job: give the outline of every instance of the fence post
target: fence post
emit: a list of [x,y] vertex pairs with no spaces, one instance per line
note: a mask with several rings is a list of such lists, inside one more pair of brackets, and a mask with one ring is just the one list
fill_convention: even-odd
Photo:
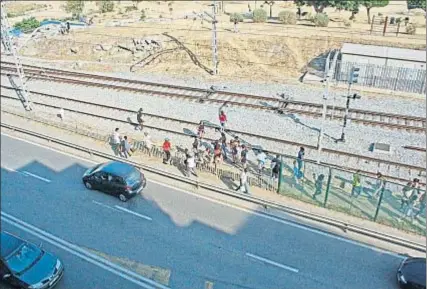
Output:
[[328,177],[326,190],[325,193],[325,197],[323,206],[326,207],[327,202],[328,198],[328,196],[330,188],[332,176],[332,170],[330,167],[328,168],[329,172]]
[[384,24],[383,32],[383,36],[385,36],[386,31],[388,22],[388,16],[386,16]]
[[376,222],[379,212],[379,211],[382,201],[385,189],[385,187],[386,183],[385,183],[381,190],[380,196],[376,210],[374,218],[374,222]]
[[279,177],[278,181],[277,194],[280,194],[280,191],[282,184],[283,167],[283,157],[281,154],[280,161]]
[[375,16],[374,14],[372,17],[372,19],[370,33],[371,35],[372,33],[374,24]]

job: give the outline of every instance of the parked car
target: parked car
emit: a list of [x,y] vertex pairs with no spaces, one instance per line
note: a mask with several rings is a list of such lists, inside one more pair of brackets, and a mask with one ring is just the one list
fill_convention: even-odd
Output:
[[87,189],[92,189],[116,196],[122,201],[124,202],[140,193],[146,186],[146,179],[143,173],[133,166],[126,163],[115,161],[112,161],[97,165],[87,170],[84,174],[82,180]]
[[426,289],[426,258],[406,258],[400,265],[397,272],[397,277],[400,288],[405,289]]
[[63,276],[64,271],[64,267],[61,261],[55,256],[41,249],[41,245],[37,246],[7,232],[1,230],[1,245],[0,272],[0,278],[5,282],[15,287],[29,289],[44,289],[53,288]]

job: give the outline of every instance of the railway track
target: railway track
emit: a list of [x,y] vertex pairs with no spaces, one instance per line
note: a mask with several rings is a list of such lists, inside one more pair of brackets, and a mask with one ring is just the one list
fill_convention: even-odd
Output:
[[[165,84],[156,83],[137,80],[131,80],[122,78],[48,68],[31,65],[24,65],[26,76],[30,79],[36,79],[44,81],[53,81],[78,85],[98,87],[138,93],[144,96],[156,96],[174,98],[180,98],[195,102],[226,103],[232,106],[239,106],[247,108],[280,113],[287,113],[298,114],[316,118],[322,117],[322,106],[321,104],[261,96],[230,92],[226,91],[219,91]],[[404,130],[410,132],[425,132],[426,126],[426,118],[422,117],[387,113],[356,109],[349,109],[349,119],[353,122],[376,127],[391,129]],[[345,114],[345,108],[328,106],[327,111],[327,116],[337,119],[343,119]],[[2,62],[1,75],[15,75],[15,68],[11,62]]]
[[[71,113],[88,116],[94,118],[94,121],[105,120],[116,123],[127,124],[132,123],[128,116],[134,117],[137,111],[127,109],[118,107],[84,101],[62,96],[30,91],[33,96],[33,104],[40,107],[50,109],[49,113],[56,114],[60,108],[64,108],[67,114]],[[323,164],[349,170],[353,170],[356,168],[342,166],[350,161],[354,161],[361,166],[357,168],[367,173],[376,173],[372,170],[367,170],[362,167],[367,163],[373,165],[387,175],[391,179],[402,182],[412,177],[419,177],[426,170],[422,167],[354,154],[325,148],[323,152],[329,159],[333,159],[341,165],[329,163]],[[263,143],[263,148],[271,154],[279,154],[278,150],[274,148],[280,147],[281,153],[284,151],[295,151],[301,146],[305,147],[308,155],[315,155],[317,150],[316,146],[263,136],[251,133],[231,130],[226,131],[231,135],[237,135],[242,139],[249,143],[256,144]],[[144,125],[148,128],[164,132],[188,137],[192,137],[198,123],[184,120],[149,114],[145,114],[144,118],[145,122]],[[216,131],[217,125],[207,125],[206,137],[210,142],[219,137]],[[20,101],[17,97],[5,92],[10,91],[14,93],[14,88],[2,85],[2,99]],[[158,126],[162,123],[162,127]]]

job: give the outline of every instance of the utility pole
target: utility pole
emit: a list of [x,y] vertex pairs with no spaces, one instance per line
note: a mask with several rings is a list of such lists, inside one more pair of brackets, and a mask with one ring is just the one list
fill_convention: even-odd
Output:
[[218,51],[217,28],[216,23],[217,25],[216,14],[217,8],[217,4],[215,0],[213,0],[213,4],[212,4],[208,6],[212,6],[213,10],[212,9],[213,13],[211,16],[209,13],[205,12],[205,14],[209,16],[212,20],[212,34],[213,32],[212,39],[212,49],[213,59],[212,57],[213,63],[212,75],[217,75],[218,73]]
[[17,49],[9,33],[10,26],[8,21],[7,14],[4,1],[1,1],[1,38],[2,42],[7,54],[12,54],[16,66],[17,72],[20,82],[20,86],[17,91],[18,95],[20,98],[26,110],[31,110],[29,94],[24,81],[25,76],[21,61],[17,51]]
[[213,74],[216,75],[217,75],[218,71],[218,56],[217,51],[218,53],[217,44],[217,29],[216,22],[217,24],[216,15],[216,2],[217,1],[213,0],[213,22],[212,20],[213,28],[213,37],[212,41],[213,57]]
[[358,82],[358,79],[360,68],[352,67],[349,77],[347,98],[346,104],[346,108],[344,118],[344,122],[342,127],[342,131],[341,138],[336,141],[339,142],[345,142],[345,129],[347,124],[349,108],[351,99],[360,99],[361,97],[360,95],[356,94],[356,93],[352,95],[352,84]]
[[323,80],[324,86],[323,101],[323,105],[322,118],[320,130],[318,140],[318,150],[317,163],[320,164],[320,159],[322,148],[322,143],[326,119],[327,109],[327,102],[329,90],[329,75],[326,75],[325,79]]

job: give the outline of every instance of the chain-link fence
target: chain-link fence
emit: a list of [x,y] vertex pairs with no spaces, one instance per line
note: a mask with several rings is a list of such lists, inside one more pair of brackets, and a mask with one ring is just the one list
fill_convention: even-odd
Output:
[[419,234],[426,235],[425,200],[426,192],[418,187],[411,187],[388,181],[382,182],[377,178],[353,172],[338,169],[303,161],[299,169],[298,162],[295,158],[283,156],[283,172],[279,190],[280,194],[291,197],[310,203],[358,217],[370,220],[404,230]]
[[368,87],[413,93],[422,94],[426,94],[426,69],[420,69],[389,66],[351,62],[346,62],[338,61],[335,68],[335,73],[333,79],[338,83],[344,83],[348,82],[349,75],[352,68],[356,67],[360,68],[357,85]]

